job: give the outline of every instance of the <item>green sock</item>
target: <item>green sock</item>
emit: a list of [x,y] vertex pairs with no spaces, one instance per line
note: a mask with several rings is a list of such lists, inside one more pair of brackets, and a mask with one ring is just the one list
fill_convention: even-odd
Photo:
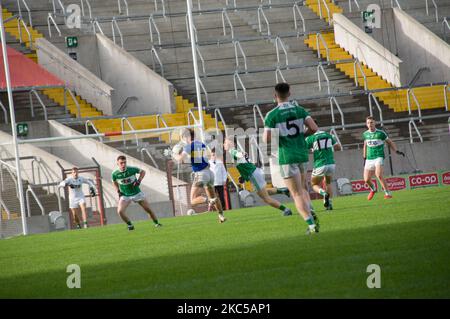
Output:
[[154,224],[159,224],[158,220],[156,219],[157,220],[153,220]]
[[308,225],[310,226],[315,224],[313,218],[309,217],[309,218],[305,220]]
[[286,210],[286,207],[284,205],[280,205],[279,210],[284,211]]
[[325,196],[327,194],[326,191],[321,188],[320,187],[319,193],[320,195]]
[[132,226],[132,225],[131,221],[126,222],[127,225]]

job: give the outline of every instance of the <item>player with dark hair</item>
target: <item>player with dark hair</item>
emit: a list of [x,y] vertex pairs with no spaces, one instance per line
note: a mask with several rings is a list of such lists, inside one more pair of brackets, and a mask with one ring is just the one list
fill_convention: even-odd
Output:
[[[112,181],[118,193],[119,199],[117,210],[118,214],[127,225],[129,231],[134,230],[134,226],[126,214],[126,209],[132,201],[137,203],[149,214],[155,225],[155,227],[160,227],[162,226],[158,221],[157,217],[152,211],[149,204],[145,198],[145,194],[141,191],[139,186],[145,176],[145,171],[135,167],[127,166],[126,157],[122,155],[117,158],[118,169],[112,172]],[[136,179],[136,174],[140,175]]]
[[[226,221],[226,218],[224,217],[222,205],[220,200],[214,189],[214,175],[210,168],[208,161],[206,145],[200,141],[195,140],[194,130],[183,129],[181,133],[181,142],[175,145],[171,154],[176,161],[182,161],[190,157],[190,161],[193,172],[193,184],[191,190],[190,197],[191,205],[194,206],[208,203],[212,207],[217,207],[219,222],[222,223]],[[207,195],[207,197],[200,195],[203,188]]]
[[376,123],[373,117],[369,116],[366,119],[366,125],[368,130],[364,132],[362,136],[364,141],[363,155],[365,163],[364,168],[364,179],[370,189],[370,192],[368,196],[368,200],[372,199],[376,192],[376,189],[372,182],[372,178],[374,174],[380,182],[385,194],[384,197],[386,199],[393,198],[383,175],[384,171],[383,168],[385,156],[384,149],[385,141],[393,151],[400,155],[405,156],[405,154],[397,149],[396,144],[388,137],[387,133],[376,128]]
[[264,123],[265,127],[263,138],[264,142],[270,143],[272,138],[272,130],[277,129],[279,134],[278,147],[278,159],[280,167],[280,172],[290,193],[293,198],[298,211],[308,225],[307,234],[315,233],[319,231],[319,224],[317,216],[311,209],[311,203],[309,195],[306,189],[302,184],[302,173],[306,172],[306,164],[309,158],[309,154],[305,139],[305,133],[314,133],[318,128],[316,124],[309,114],[304,108],[293,102],[289,102],[290,90],[289,84],[285,83],[280,83],[275,86],[275,98],[277,102],[277,106],[266,115]]
[[[307,137],[306,140],[307,148],[313,150],[314,166],[311,176],[311,182],[313,190],[324,197],[324,205],[327,210],[332,210],[332,192],[331,181],[335,171],[334,151],[341,150],[341,145],[336,141],[335,137],[328,133],[323,131],[319,131]],[[325,180],[326,188],[325,190],[320,186]]]

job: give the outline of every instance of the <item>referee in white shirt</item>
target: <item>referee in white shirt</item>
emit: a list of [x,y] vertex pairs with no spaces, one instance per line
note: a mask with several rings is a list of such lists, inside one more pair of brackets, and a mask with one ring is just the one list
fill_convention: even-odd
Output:
[[218,194],[222,204],[222,207],[225,208],[224,187],[226,185],[227,177],[227,172],[223,163],[222,160],[217,159],[215,150],[211,150],[210,161],[209,159],[210,170],[213,172],[214,176],[214,186],[217,194]]

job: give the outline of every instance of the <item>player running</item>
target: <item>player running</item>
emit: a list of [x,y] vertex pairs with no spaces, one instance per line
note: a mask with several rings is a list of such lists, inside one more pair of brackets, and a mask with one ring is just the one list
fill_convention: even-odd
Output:
[[380,182],[385,193],[384,198],[387,199],[392,198],[391,192],[390,192],[383,176],[383,168],[385,156],[384,149],[384,143],[386,142],[393,151],[400,155],[405,156],[405,154],[397,149],[395,144],[388,136],[385,132],[376,128],[376,123],[372,116],[368,116],[366,119],[366,125],[368,130],[364,132],[362,136],[364,141],[363,155],[365,163],[364,168],[364,179],[370,189],[370,192],[368,196],[368,200],[372,199],[376,192],[376,188],[372,183],[372,178],[374,173]]
[[[324,197],[324,207],[328,210],[333,210],[332,201],[332,190],[331,183],[333,174],[334,176],[335,168],[334,151],[338,151],[342,149],[341,145],[336,141],[335,137],[328,133],[323,131],[319,131],[307,137],[306,142],[307,148],[313,150],[314,166],[311,177],[311,183],[314,191]],[[326,191],[321,186],[325,179],[326,186]]]
[[78,175],[78,171],[79,171],[77,167],[73,167],[71,171],[71,175],[58,185],[64,187],[68,186],[72,189],[69,195],[69,207],[73,217],[77,229],[81,229],[80,220],[78,215],[81,207],[82,214],[83,228],[88,228],[87,219],[85,196],[82,190],[82,184],[89,184],[90,194],[92,197],[96,196],[94,183],[91,180]]
[[[194,130],[184,129],[181,134],[182,141],[181,144],[184,144],[183,148],[179,147],[180,143],[173,148],[174,152],[172,155],[176,161],[182,161],[190,157],[191,166],[193,171],[193,184],[191,190],[190,197],[191,205],[194,206],[207,203],[212,206],[215,206],[218,212],[219,223],[222,223],[226,221],[223,211],[221,202],[214,189],[214,175],[209,166],[207,155],[206,145],[200,141],[194,140]],[[207,197],[199,195],[203,188],[207,195]]]
[[236,149],[234,144],[233,137],[226,137],[224,143],[224,149],[230,153],[236,163],[236,167],[243,181],[250,181],[255,188],[258,195],[265,203],[273,207],[282,211],[284,216],[288,216],[292,215],[292,211],[283,205],[278,201],[268,195],[283,194],[287,196],[290,196],[288,189],[266,188],[266,183],[263,171],[248,160],[247,154]]
[[307,111],[303,108],[294,103],[289,102],[290,88],[287,83],[280,83],[275,86],[275,98],[278,105],[266,115],[264,123],[265,128],[263,137],[264,143],[270,143],[272,136],[272,129],[277,129],[279,137],[278,144],[278,158],[281,174],[293,198],[298,211],[308,225],[307,234],[319,232],[319,224],[317,216],[311,209],[311,203],[309,195],[306,189],[302,184],[301,172],[305,170],[305,163],[308,163],[309,154],[305,139],[305,125],[310,133],[316,132],[318,128],[316,124]]
[[[134,226],[126,214],[126,210],[131,202],[136,202],[149,214],[155,225],[155,227],[160,227],[162,226],[158,221],[157,217],[152,211],[147,200],[145,198],[145,194],[141,191],[139,186],[145,176],[146,172],[136,167],[127,166],[126,157],[122,155],[117,158],[118,169],[114,170],[112,174],[112,180],[117,192],[119,196],[119,200],[117,210],[118,214],[127,225],[129,231],[134,230]],[[136,174],[140,174],[138,178],[136,178]]]

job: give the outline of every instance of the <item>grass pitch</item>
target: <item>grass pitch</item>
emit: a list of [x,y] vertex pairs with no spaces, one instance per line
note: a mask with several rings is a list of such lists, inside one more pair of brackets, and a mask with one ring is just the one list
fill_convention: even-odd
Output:
[[[321,233],[311,236],[305,236],[306,224],[296,215],[284,218],[279,211],[268,207],[258,207],[227,212],[228,222],[220,225],[213,213],[162,220],[163,228],[155,229],[150,221],[136,223],[136,231],[128,232],[124,224],[89,229],[13,238],[0,241],[0,298],[433,298],[450,298],[450,186],[397,192],[392,200],[384,200],[379,192],[370,203],[365,196],[340,197],[333,200],[335,210],[331,213],[325,212],[320,201],[314,203],[321,221]],[[65,271],[69,264],[78,264],[81,268],[81,289],[68,289],[65,282],[70,274]],[[368,289],[366,283],[368,275],[366,271],[369,264],[378,264],[381,268],[381,289]]]

